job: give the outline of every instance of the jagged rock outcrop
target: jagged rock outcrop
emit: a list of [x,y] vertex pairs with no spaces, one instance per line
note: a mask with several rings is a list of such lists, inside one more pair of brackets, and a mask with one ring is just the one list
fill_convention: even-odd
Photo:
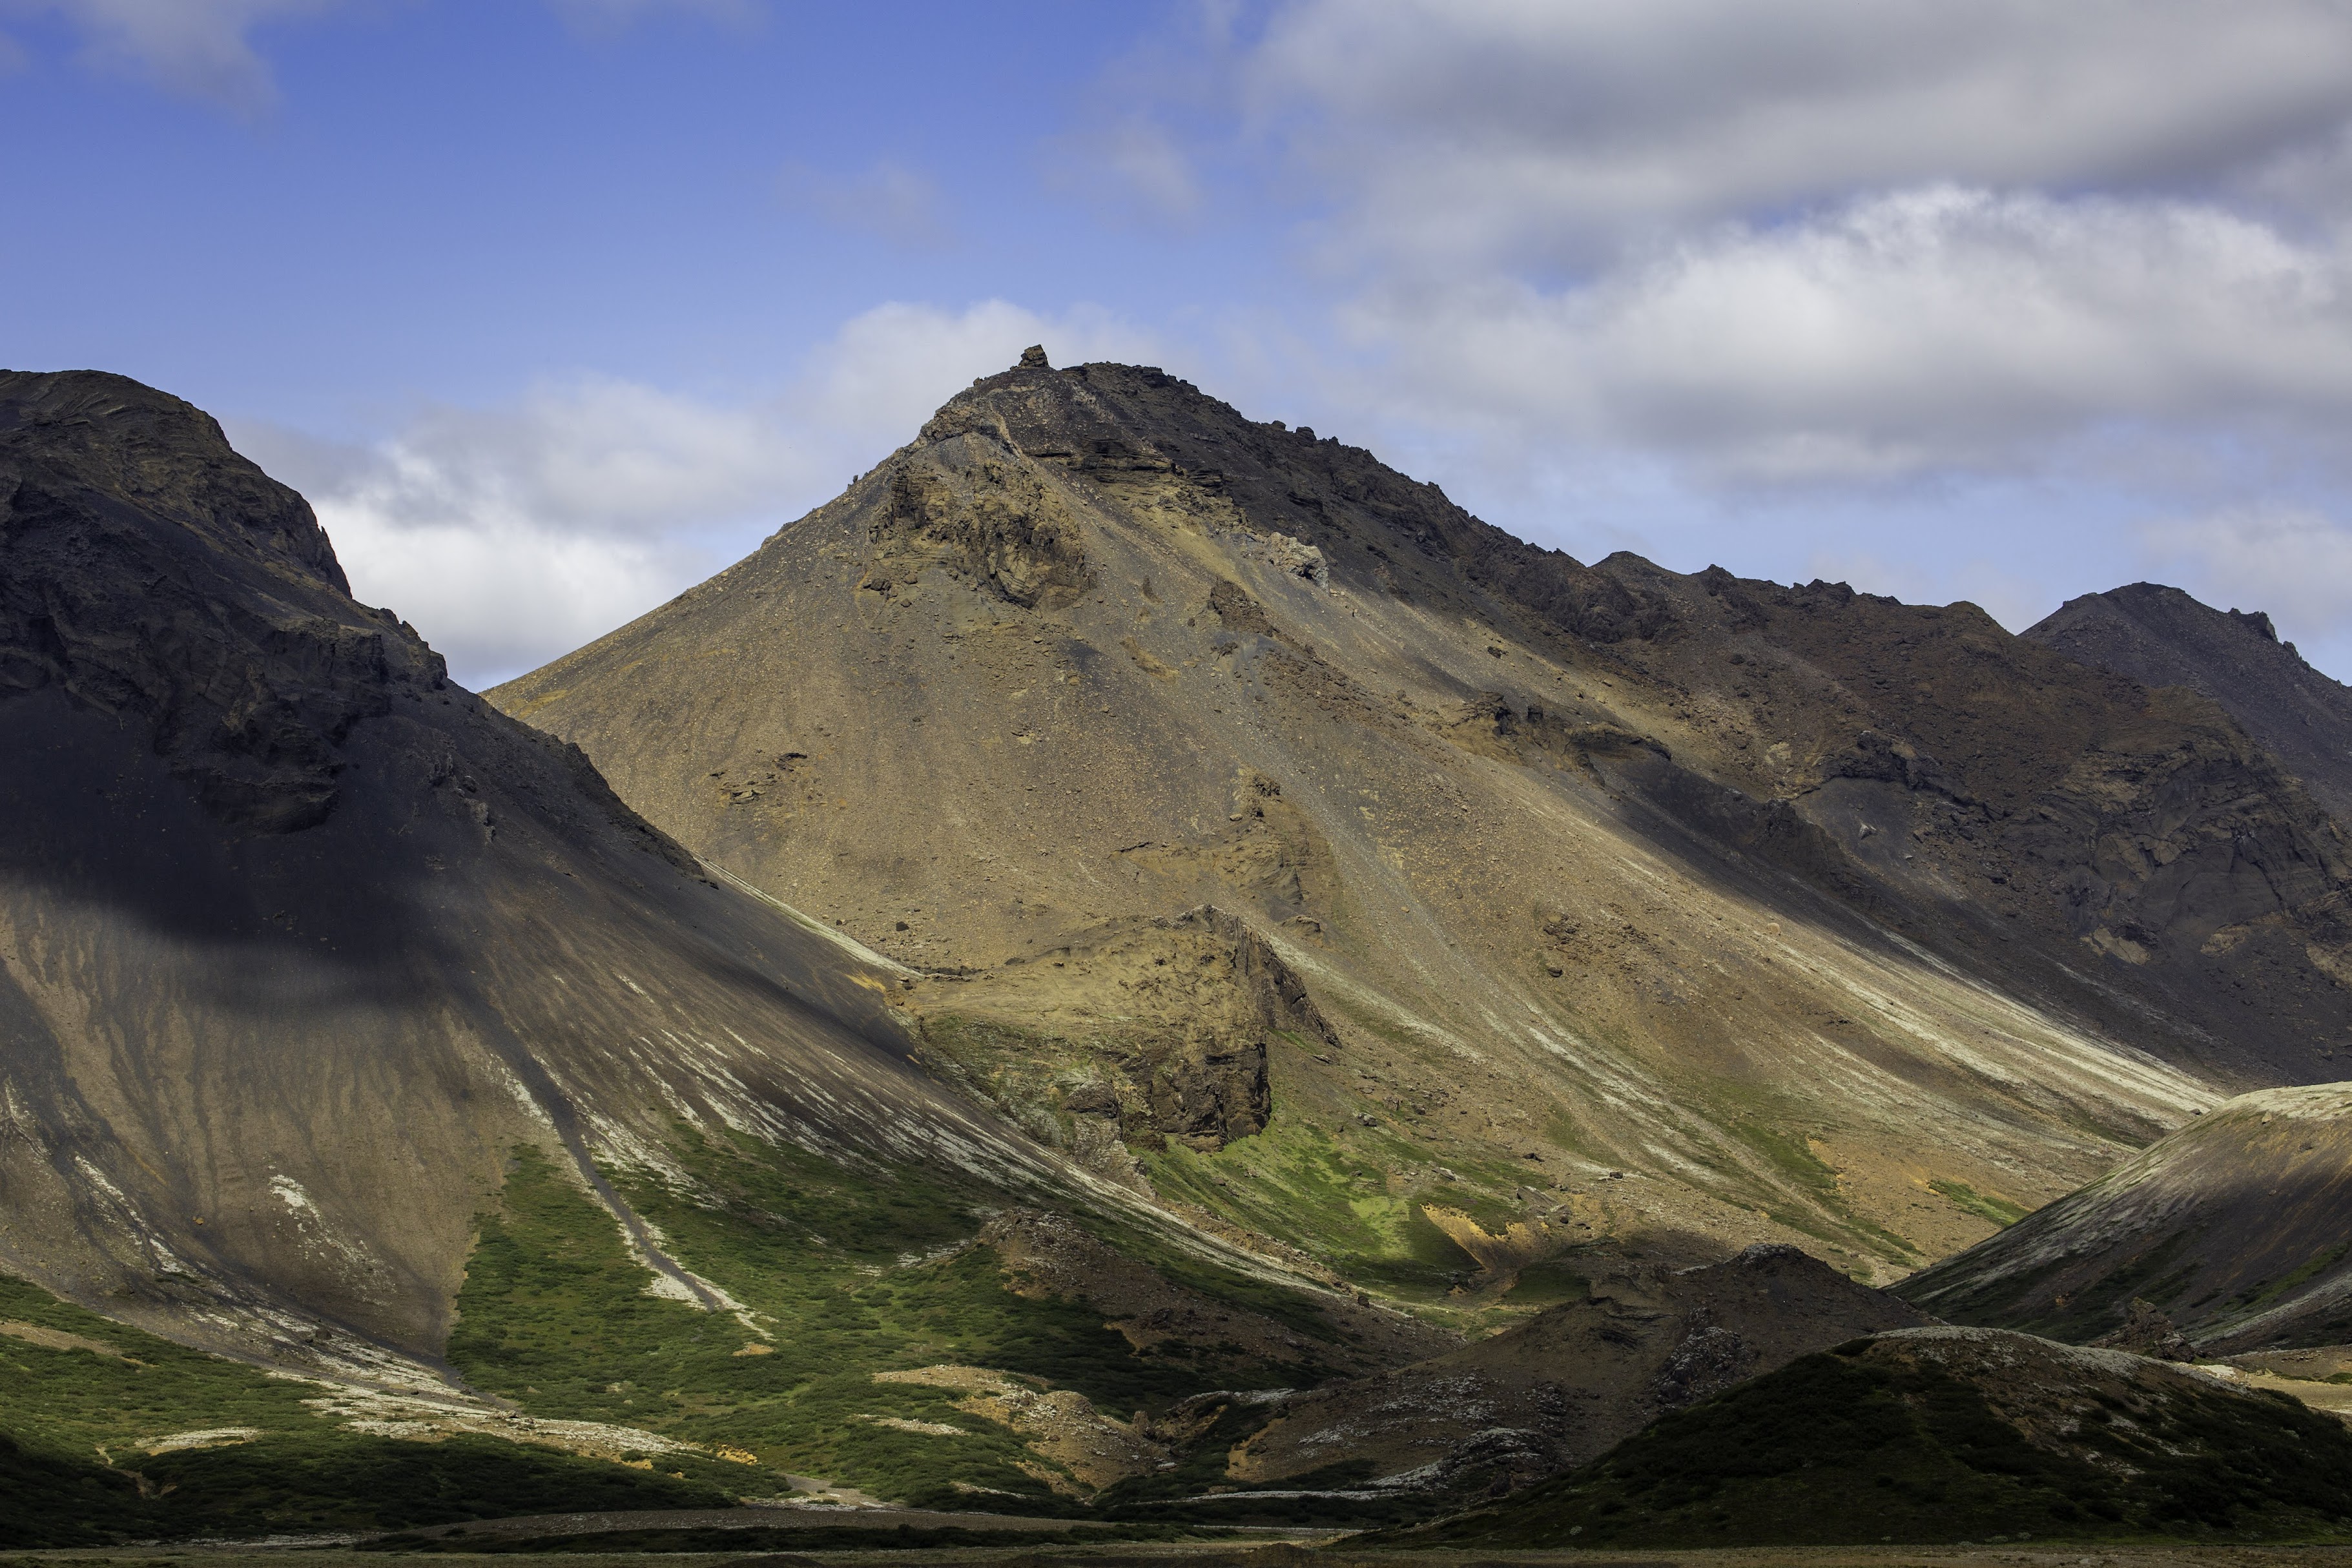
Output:
[[1233,915],[1206,906],[1171,919],[1114,921],[1002,969],[917,984],[901,1004],[920,1017],[919,1032],[935,1067],[977,1089],[1055,1142],[1097,1153],[1116,1142],[1156,1151],[1171,1139],[1207,1152],[1263,1131],[1272,1111],[1268,1051],[1279,1043],[1328,1051],[1339,1043],[1296,974],[1263,938]]

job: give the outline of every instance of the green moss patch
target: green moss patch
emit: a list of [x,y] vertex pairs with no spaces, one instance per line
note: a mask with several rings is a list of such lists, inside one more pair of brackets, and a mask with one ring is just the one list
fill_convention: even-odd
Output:
[[1149,1174],[1161,1191],[1299,1248],[1349,1279],[1406,1302],[1436,1303],[1478,1265],[1420,1212],[1424,1200],[1486,1215],[1500,1228],[1507,1215],[1517,1216],[1470,1184],[1451,1183],[1428,1194],[1393,1192],[1388,1172],[1426,1163],[1427,1153],[1382,1129],[1365,1129],[1361,1134],[1334,1132],[1278,1110],[1266,1129],[1255,1136],[1207,1153],[1172,1146],[1146,1159]]
[[1930,1189],[1959,1207],[2004,1228],[2022,1219],[2029,1211],[2000,1195],[1980,1193],[1966,1183],[1938,1179],[1928,1182]]

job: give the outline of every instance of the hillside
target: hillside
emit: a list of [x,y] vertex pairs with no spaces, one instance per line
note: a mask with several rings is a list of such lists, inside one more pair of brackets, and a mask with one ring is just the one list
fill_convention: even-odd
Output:
[[[2320,1079],[2352,1016],[2344,984],[2346,849],[2327,816],[2221,709],[2189,691],[2154,691],[2009,636],[1979,611],[1664,571],[1625,555],[1590,567],[1507,537],[1355,447],[1243,416],[1155,369],[1101,364],[1052,371],[1039,354],[952,397],[913,442],[737,565],[639,621],[490,694],[502,709],[580,745],[635,809],[702,857],[921,972],[903,997],[929,1061],[1118,1179],[1392,1296],[1507,1309],[1524,1265],[1598,1242],[1701,1262],[1759,1242],[1790,1242],[1866,1277],[1894,1279],[2083,1183],[2230,1089]],[[1208,909],[1294,975],[1315,1017],[1191,1023],[1192,942],[1144,937]]]
[[[0,873],[13,1136],[0,1151],[7,1267],[72,1299],[193,1331],[170,1304],[194,1289],[209,1296],[225,1349],[433,1362],[446,1334],[475,1221],[519,1144],[541,1145],[646,1248],[648,1233],[597,1172],[600,1158],[661,1166],[678,1128],[743,1131],[903,1160],[950,1152],[981,1170],[1020,1171],[1025,1156],[908,1065],[908,1043],[881,1004],[891,968],[722,886],[612,796],[583,759],[447,683],[440,661],[396,616],[355,605],[307,505],[240,459],[196,410],[117,377],[11,374],[0,382],[0,494],[6,507],[0,616],[0,786],[15,815]],[[682,1300],[710,1299],[684,1269],[645,1252]]]
[[2078,1342],[2132,1331],[2134,1302],[2146,1301],[2204,1355],[2346,1343],[2352,1335],[2352,1086],[2335,1084],[2264,1091],[2234,1099],[2006,1231],[1901,1283],[1899,1292],[1926,1310],[1953,1321],[2013,1328]]

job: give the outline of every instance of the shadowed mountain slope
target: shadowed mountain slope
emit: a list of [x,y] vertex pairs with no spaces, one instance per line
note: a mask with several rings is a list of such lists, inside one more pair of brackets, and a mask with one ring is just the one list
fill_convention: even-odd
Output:
[[[905,998],[929,1058],[1120,1178],[1383,1289],[1496,1300],[1535,1258],[1636,1236],[1694,1260],[1777,1239],[1887,1279],[2090,1177],[2230,1086],[2310,1079],[2352,1022],[2341,970],[2347,853],[2324,814],[2210,700],[2148,689],[2012,637],[1972,607],[1916,608],[1849,592],[1672,574],[1625,555],[1589,567],[1509,538],[1354,447],[1250,419],[1154,369],[1026,364],[959,393],[907,447],[737,565],[631,626],[491,694],[507,710],[581,745],[634,807],[713,862],[925,973]],[[1192,1025],[1178,976],[1207,962],[1245,968],[1244,932],[1314,1009]],[[1160,923],[1209,907],[1223,955]]]
[[2341,1540],[2352,1522],[2352,1432],[2282,1394],[2241,1390],[2215,1377],[2118,1352],[2089,1350],[1987,1329],[1933,1327],[1892,1331],[1804,1358],[1696,1407],[1671,1415],[1581,1470],[1435,1525],[1371,1538],[1380,1545],[1515,1548],[1905,1543],[2155,1538]]
[[2106,1175],[1979,1244],[1902,1283],[1901,1293],[1927,1310],[1956,1321],[2020,1329],[2076,1342],[2143,1332],[2134,1304],[2147,1302],[2204,1355],[2352,1342],[2352,1086],[2334,1084],[2263,1091],[2237,1098],[2137,1154]]
[[2177,588],[2142,583],[2078,597],[2021,635],[2088,665],[2119,673],[2146,686],[2186,686],[2216,701],[2254,739],[2273,752],[2340,820],[2352,820],[2352,690],[2305,664],[2292,643],[2282,643],[2266,614],[2214,610]]
[[6,1042],[0,1262],[69,1298],[200,1343],[349,1371],[438,1360],[478,1213],[499,1191],[514,1145],[544,1144],[623,1222],[666,1290],[709,1304],[714,1294],[665,1257],[599,1173],[597,1160],[662,1163],[678,1126],[742,1130],[805,1146],[1018,1173],[1035,1160],[915,1071],[882,999],[893,968],[702,875],[690,857],[621,805],[576,752],[512,721],[445,679],[441,661],[396,617],[356,605],[307,505],[234,453],[201,412],[121,377],[0,375],[0,1031]]

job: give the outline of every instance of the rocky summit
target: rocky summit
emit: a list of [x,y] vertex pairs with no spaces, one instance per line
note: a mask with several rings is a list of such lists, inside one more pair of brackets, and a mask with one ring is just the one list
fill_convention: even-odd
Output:
[[2305,784],[2339,820],[2352,816],[2352,689],[2309,667],[2291,642],[2282,642],[2268,616],[2259,611],[2215,611],[2176,588],[2143,583],[2073,599],[2021,636],[2089,665],[2119,673],[2150,688],[2183,686],[2216,702]]
[[[1388,1524],[1407,1545],[1955,1539],[2013,1515],[2042,1533],[2339,1528],[2338,1430],[2254,1384],[2317,1387],[2343,1363],[2336,1062],[2352,1042],[2352,868],[2327,740],[2339,700],[2262,621],[2144,587],[2079,601],[2021,638],[1978,612],[1538,550],[1339,441],[1245,416],[1154,368],[1050,365],[1041,350],[951,398],[907,446],[710,583],[486,699],[463,690],[397,614],[357,603],[312,512],[183,401],[110,374],[0,377],[0,1544],[67,1546],[312,1531],[436,1549],[469,1520],[668,1510],[671,1546],[714,1544],[678,1521],[772,1510],[719,1546],[800,1551],[864,1510],[919,1508],[889,1542],[955,1546],[975,1513],[1067,1542],[1258,1523]],[[2223,1379],[2144,1359],[2256,1350]]]

